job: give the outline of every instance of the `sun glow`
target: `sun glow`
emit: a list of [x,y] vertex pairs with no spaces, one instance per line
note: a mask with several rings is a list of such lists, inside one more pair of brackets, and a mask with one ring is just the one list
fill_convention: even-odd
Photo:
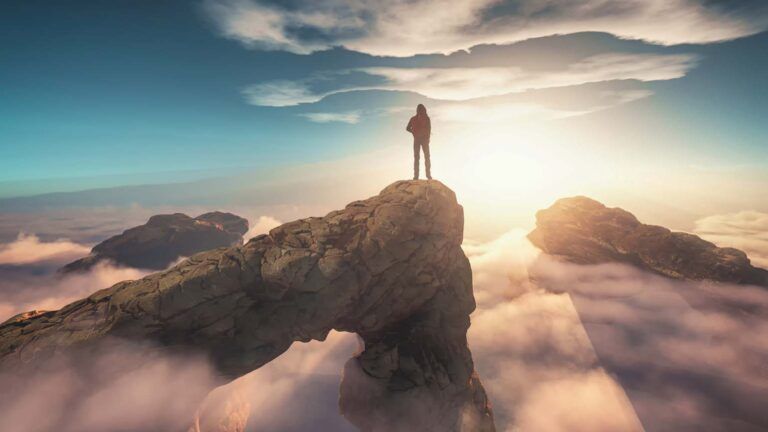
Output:
[[[553,132],[532,127],[497,127],[490,130],[475,126],[450,134],[450,141],[441,136],[434,147],[433,159],[440,168],[440,178],[460,195],[468,213],[481,212],[494,215],[508,225],[512,218],[523,215],[517,222],[530,223],[537,209],[544,208],[560,197],[587,193],[599,185],[606,175],[605,167],[587,153],[571,147]],[[453,167],[447,173],[444,167]]]

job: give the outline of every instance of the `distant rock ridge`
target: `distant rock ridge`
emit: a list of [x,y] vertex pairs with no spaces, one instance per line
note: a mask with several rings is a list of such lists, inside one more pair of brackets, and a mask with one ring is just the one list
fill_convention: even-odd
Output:
[[753,266],[744,251],[732,248],[722,248],[691,234],[671,231],[664,227],[642,224],[634,215],[620,208],[609,208],[590,198],[579,196],[559,200],[550,207],[536,213],[536,227],[528,236],[531,242],[548,254],[560,257],[575,263],[586,264],[596,264],[610,262],[624,262],[674,279],[703,280],[740,284],[748,284],[768,287],[768,271]]
[[[242,245],[200,253],[172,268],[135,281],[124,281],[56,311],[18,316],[0,325],[0,369],[42,368],[52,359],[75,355],[93,355],[106,340],[124,340],[155,343],[159,350],[204,353],[222,376],[233,379],[257,369],[285,352],[294,341],[324,340],[331,329],[356,333],[364,340],[364,350],[346,363],[339,402],[343,415],[362,431],[486,432],[495,430],[490,405],[474,367],[466,336],[475,305],[470,264],[460,247],[463,239],[463,211],[451,189],[436,181],[399,181],[384,189],[378,196],[349,204],[345,209],[283,225]],[[162,218],[183,219],[173,214]]]
[[63,273],[84,271],[103,261],[109,261],[122,266],[155,270],[164,269],[181,257],[187,257],[206,250],[242,244],[243,236],[248,230],[248,221],[234,214],[221,212],[209,212],[194,218],[181,213],[151,216],[146,224],[131,228],[96,245],[88,256],[68,264],[59,270]]

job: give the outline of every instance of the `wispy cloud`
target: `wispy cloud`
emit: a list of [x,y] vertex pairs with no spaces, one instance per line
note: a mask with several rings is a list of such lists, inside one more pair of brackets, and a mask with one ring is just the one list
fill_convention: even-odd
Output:
[[433,99],[458,101],[521,92],[526,90],[570,86],[588,83],[617,80],[659,81],[680,78],[696,65],[697,57],[692,55],[640,54],[602,54],[582,60],[555,71],[541,71],[527,70],[520,67],[435,68],[371,68],[364,70],[371,74],[385,78],[388,84],[381,88],[389,90],[413,91]]
[[303,103],[310,103],[318,101],[324,95],[319,95],[309,89],[305,81],[276,80],[249,86],[243,90],[243,94],[248,102],[254,105],[278,107],[297,105]]
[[627,0],[620,2],[608,2],[600,0],[553,0],[545,2],[530,0],[511,2],[496,0],[478,0],[446,2],[440,0],[394,1],[359,0],[351,2],[340,0],[323,0],[304,3],[300,8],[265,0],[209,0],[205,7],[225,36],[257,48],[288,51],[304,54],[337,46],[374,55],[409,56],[421,53],[447,53],[481,44],[506,44],[535,37],[590,31],[606,32],[628,39],[639,39],[661,44],[706,43],[728,40],[760,32],[768,26],[768,6],[758,1],[728,2],[724,0]]
[[[562,69],[545,71],[526,69],[518,66],[504,67],[405,68],[389,67],[377,67],[356,70],[381,79],[382,84],[370,86],[345,86],[323,91],[312,91],[313,84],[327,79],[328,73],[296,81],[271,81],[255,84],[245,89],[244,93],[249,103],[264,106],[286,106],[317,102],[328,96],[352,91],[379,90],[414,92],[432,99],[451,101],[460,101],[523,92],[527,90],[553,88],[616,80],[660,81],[681,78],[696,65],[698,57],[686,54],[645,54],[615,53],[597,55],[566,65]],[[336,72],[341,75],[351,72],[347,70]]]
[[[558,119],[582,115],[606,109],[652,96],[653,92],[649,90],[618,90],[614,91],[597,91],[594,96],[577,107],[571,106],[561,106],[535,101],[535,97],[530,97],[528,101],[505,101],[501,100],[487,101],[474,101],[439,103],[431,108],[430,113],[434,118],[450,122],[495,123],[518,119]],[[570,100],[572,106],[575,99]]]
[[306,118],[312,122],[321,123],[337,122],[351,124],[355,124],[359,122],[361,117],[359,112],[314,112],[310,113],[303,113],[298,115]]

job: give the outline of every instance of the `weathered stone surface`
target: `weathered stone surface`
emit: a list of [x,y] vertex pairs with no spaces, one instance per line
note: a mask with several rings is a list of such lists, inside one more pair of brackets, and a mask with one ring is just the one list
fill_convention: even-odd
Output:
[[692,234],[672,232],[664,227],[642,224],[630,213],[619,208],[608,208],[596,201],[585,197],[573,197],[559,200],[549,208],[536,213],[537,226],[528,236],[532,243],[547,253],[576,263],[591,264],[610,262],[622,262],[629,263],[671,278],[695,280],[710,280],[722,282],[768,286],[768,271],[753,267],[745,253],[737,249],[719,247]]
[[242,237],[248,230],[248,220],[230,213],[210,212],[193,218],[180,213],[152,216],[146,224],[129,229],[100,243],[93,248],[90,255],[68,264],[61,269],[63,273],[85,271],[101,261],[108,260],[119,265],[157,270],[165,269],[180,257],[190,256],[211,249],[242,244]]
[[470,265],[461,248],[463,232],[463,212],[452,191],[437,181],[403,181],[392,184],[375,197],[353,203],[322,218],[309,218],[285,224],[240,246],[201,253],[168,270],[134,281],[121,282],[54,312],[19,317],[0,325],[0,368],[32,368],[66,352],[95,350],[101,340],[112,338],[153,342],[165,350],[204,352],[222,375],[231,379],[250,372],[280,355],[295,341],[323,340],[331,329],[358,333],[365,342],[365,350],[348,363],[340,402],[343,413],[363,431],[492,431],[493,421],[486,395],[475,373],[466,338],[470,313],[475,309]]

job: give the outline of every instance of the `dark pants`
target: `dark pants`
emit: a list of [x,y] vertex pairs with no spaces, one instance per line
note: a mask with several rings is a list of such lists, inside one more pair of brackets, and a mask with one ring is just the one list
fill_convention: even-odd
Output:
[[427,178],[431,179],[431,165],[430,156],[429,139],[415,138],[413,146],[414,156],[414,179],[418,179],[419,175],[420,159],[420,148],[424,153],[426,174]]

